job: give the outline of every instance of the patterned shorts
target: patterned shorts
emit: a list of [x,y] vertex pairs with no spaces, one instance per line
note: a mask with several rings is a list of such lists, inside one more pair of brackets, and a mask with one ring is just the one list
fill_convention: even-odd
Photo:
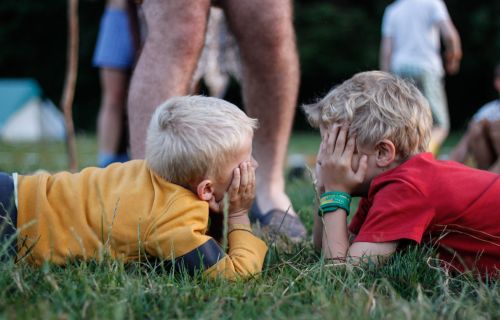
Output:
[[403,67],[396,71],[395,74],[401,77],[412,80],[428,101],[432,112],[433,122],[433,126],[445,129],[449,129],[450,125],[449,114],[446,95],[444,85],[444,81],[442,77],[433,73],[425,71],[419,68],[409,67]]

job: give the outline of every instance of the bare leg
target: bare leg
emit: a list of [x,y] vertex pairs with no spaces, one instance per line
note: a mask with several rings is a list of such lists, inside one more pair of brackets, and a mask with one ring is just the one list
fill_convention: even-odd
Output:
[[476,162],[478,168],[486,170],[492,165],[495,160],[493,154],[490,140],[488,136],[488,127],[487,122],[483,121],[472,123],[469,127],[469,137],[470,135],[468,147],[473,157]]
[[292,20],[292,6],[290,0],[254,0],[250,1],[232,0],[225,0],[223,6],[230,26],[238,42],[243,62],[243,95],[245,107],[250,116],[258,118],[260,126],[256,133],[254,143],[255,156],[260,165],[257,171],[257,193],[258,205],[261,211],[266,212],[272,209],[280,209],[285,210],[290,207],[290,213],[294,215],[290,200],[285,193],[284,164],[286,152],[296,105],[299,80],[299,66]]
[[156,107],[169,97],[187,94],[193,73],[203,45],[207,19],[210,4],[209,0],[190,1],[180,0],[146,0],[142,5],[148,30],[148,35],[132,78],[128,102],[131,145],[132,158],[144,158],[145,140],[148,125],[152,114]]
[[455,161],[459,162],[464,163],[467,157],[469,151],[468,148],[470,137],[469,138],[470,133],[468,130],[462,137],[458,143],[451,152],[450,155],[449,159]]
[[497,121],[493,121],[489,122],[489,135],[492,146],[493,152],[493,164],[489,169],[489,171],[500,174],[500,122],[498,119]]
[[97,127],[98,131],[98,136],[99,152],[109,154],[117,154],[123,130],[123,118],[126,102],[129,79],[128,71],[116,69],[102,68],[100,72],[101,88],[103,89]]

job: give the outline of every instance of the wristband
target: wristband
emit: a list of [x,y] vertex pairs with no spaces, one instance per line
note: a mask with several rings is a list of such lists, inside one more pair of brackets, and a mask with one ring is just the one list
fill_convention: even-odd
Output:
[[233,231],[238,230],[242,230],[247,231],[251,233],[253,233],[253,231],[250,225],[244,224],[230,224],[228,227],[228,234],[232,232]]
[[318,214],[321,217],[327,213],[333,212],[339,209],[345,210],[348,217],[350,212],[350,208],[351,196],[345,192],[335,191],[326,192],[321,195],[320,200],[320,204]]

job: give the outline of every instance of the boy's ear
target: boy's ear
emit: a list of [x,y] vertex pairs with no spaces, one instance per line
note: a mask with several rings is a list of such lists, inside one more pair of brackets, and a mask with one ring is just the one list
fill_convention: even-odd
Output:
[[387,139],[382,139],[384,140],[379,141],[376,146],[377,158],[376,157],[377,166],[382,167],[386,167],[390,165],[395,161],[396,157],[396,150],[395,146],[393,142]]
[[196,187],[196,192],[200,200],[207,201],[211,210],[218,212],[220,211],[219,205],[216,200],[215,197],[213,184],[211,180],[207,179],[200,181]]

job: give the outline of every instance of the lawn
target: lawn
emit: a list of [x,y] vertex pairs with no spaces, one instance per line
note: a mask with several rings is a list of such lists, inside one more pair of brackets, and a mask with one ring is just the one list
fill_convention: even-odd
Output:
[[[270,249],[263,272],[254,279],[232,283],[222,280],[208,281],[199,275],[191,278],[183,274],[173,274],[162,266],[146,262],[125,264],[107,259],[102,262],[74,262],[64,267],[46,265],[37,269],[24,264],[14,265],[11,260],[0,263],[0,319],[22,318],[65,319],[82,318],[101,319],[146,318],[265,319],[343,319],[500,319],[500,287],[496,281],[478,280],[466,275],[451,276],[440,268],[431,248],[412,248],[396,255],[384,266],[377,268],[373,266],[353,267],[335,266],[325,263],[312,249],[310,240],[294,244],[268,239]],[[26,173],[41,169],[52,171],[63,170],[66,166],[64,144],[44,143],[12,146],[0,143],[0,170]],[[310,179],[306,178],[289,181],[287,190],[310,232],[312,223],[314,193]],[[80,167],[95,164],[95,136],[78,136],[78,144]],[[295,134],[291,142],[290,152],[314,154],[319,142],[317,135]]]

